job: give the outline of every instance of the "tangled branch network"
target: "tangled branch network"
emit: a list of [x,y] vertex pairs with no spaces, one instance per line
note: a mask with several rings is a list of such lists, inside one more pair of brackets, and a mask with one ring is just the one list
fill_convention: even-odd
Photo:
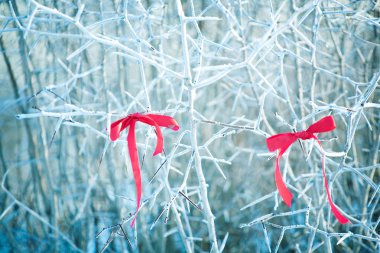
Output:
[[[380,2],[375,0],[271,0],[267,1],[249,0],[6,0],[0,2],[0,122],[2,129],[0,136],[0,252],[312,252],[378,252],[380,248],[380,87]],[[156,143],[155,123],[133,123],[135,146],[127,142],[128,130],[119,133],[121,138],[110,139],[110,124],[129,115],[138,115],[147,122],[148,115],[164,115],[178,122],[178,131],[163,128],[159,152],[152,156]],[[280,133],[296,133],[294,145],[269,153],[265,139]],[[334,118],[334,126],[306,137],[304,129],[325,117]],[[282,157],[278,169],[288,198],[286,204],[276,187],[274,173],[280,152]],[[128,144],[139,161],[132,166]],[[137,198],[133,176],[140,176],[141,171]],[[135,226],[129,226],[136,216]]]

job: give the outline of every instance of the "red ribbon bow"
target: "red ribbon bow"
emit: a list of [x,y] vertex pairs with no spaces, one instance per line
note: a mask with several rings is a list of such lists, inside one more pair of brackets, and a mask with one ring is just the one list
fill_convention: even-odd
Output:
[[[309,126],[307,130],[299,132],[291,133],[285,133],[274,135],[266,139],[268,149],[272,152],[276,150],[280,150],[276,159],[275,181],[280,195],[286,204],[290,207],[292,200],[292,194],[286,186],[281,175],[279,162],[282,156],[286,151],[297,139],[301,138],[302,140],[311,139],[315,139],[321,148],[322,148],[321,144],[319,140],[314,134],[319,133],[332,131],[335,127],[335,123],[332,116],[327,116]],[[324,165],[324,156],[322,153],[322,170],[324,179],[324,183],[327,194],[328,200],[333,213],[340,223],[344,224],[350,221],[347,218],[341,214],[334,204],[331,197],[328,187],[328,182]]]
[[179,125],[172,117],[163,115],[151,114],[145,114],[135,113],[129,115],[126,117],[112,123],[110,129],[110,138],[113,142],[118,139],[120,135],[120,132],[129,127],[128,137],[127,137],[129,153],[131,161],[134,177],[136,189],[137,199],[137,206],[135,216],[130,226],[133,227],[135,222],[140,205],[142,192],[142,185],[140,168],[138,154],[137,150],[135,132],[135,128],[136,122],[142,122],[149,125],[155,127],[155,132],[157,137],[157,141],[155,149],[153,156],[160,154],[163,150],[163,138],[162,133],[160,127],[164,127],[169,128],[175,131],[179,130]]

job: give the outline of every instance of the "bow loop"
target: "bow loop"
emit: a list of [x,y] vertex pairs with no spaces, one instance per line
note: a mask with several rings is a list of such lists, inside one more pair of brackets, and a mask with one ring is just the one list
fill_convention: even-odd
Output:
[[112,123],[110,129],[110,139],[113,141],[117,140],[119,138],[121,131],[122,131],[130,124],[131,120],[131,118],[127,117],[122,119],[121,119]]
[[164,115],[151,114],[147,114],[145,115],[155,121],[158,125],[162,127],[169,128],[175,131],[179,130],[179,126],[178,124],[172,117]]
[[281,150],[285,152],[288,147],[294,142],[298,139],[297,138],[293,133],[284,133],[280,134],[277,134],[270,137],[266,139],[268,149],[272,152],[276,150]]
[[306,131],[312,133],[316,133],[329,132],[335,129],[335,123],[333,117],[330,115],[323,118],[311,125],[310,125]]

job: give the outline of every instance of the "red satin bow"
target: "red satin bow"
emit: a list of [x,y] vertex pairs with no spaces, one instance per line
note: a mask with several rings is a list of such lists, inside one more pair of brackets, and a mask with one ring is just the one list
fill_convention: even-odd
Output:
[[[291,133],[285,133],[274,135],[266,139],[268,149],[272,152],[276,150],[280,150],[276,159],[275,181],[280,195],[286,204],[290,207],[292,200],[292,194],[286,186],[281,175],[279,162],[282,156],[286,151],[297,139],[301,138],[302,140],[311,139],[315,139],[322,149],[319,139],[313,134],[332,131],[335,127],[335,123],[332,116],[327,116],[309,126],[307,130],[299,132]],[[328,187],[328,182],[324,165],[324,156],[322,153],[322,170],[324,179],[324,183],[327,194],[328,200],[333,213],[340,223],[344,224],[350,221],[347,218],[341,214],[332,201],[330,193]]]
[[179,130],[179,125],[172,117],[163,115],[151,114],[145,114],[135,113],[129,115],[126,117],[112,123],[110,129],[110,139],[113,141],[117,140],[120,136],[120,132],[129,126],[129,130],[127,139],[129,152],[133,171],[136,189],[137,199],[137,206],[135,216],[130,226],[133,227],[135,222],[140,205],[141,198],[142,192],[142,184],[141,177],[138,154],[137,150],[135,132],[135,126],[138,121],[155,127],[155,132],[157,137],[157,141],[155,150],[153,156],[157,155],[163,151],[163,138],[162,133],[160,127],[164,127],[169,128],[175,131]]

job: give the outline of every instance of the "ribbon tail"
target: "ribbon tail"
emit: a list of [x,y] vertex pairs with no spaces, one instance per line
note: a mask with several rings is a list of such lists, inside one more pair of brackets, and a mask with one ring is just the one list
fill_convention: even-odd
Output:
[[154,152],[153,155],[154,156],[158,154],[162,153],[163,149],[163,138],[161,130],[157,125],[157,127],[155,126],[156,131],[157,141],[156,147]]
[[279,193],[283,200],[287,205],[289,207],[291,206],[292,200],[292,194],[286,186],[281,175],[279,162],[281,157],[281,155],[279,155],[276,159],[275,179],[276,185],[278,189]]
[[153,155],[154,156],[163,152],[163,145],[164,145],[163,141],[163,137],[162,132],[159,126],[150,116],[146,115],[141,115],[139,119],[138,120],[149,125],[153,126],[155,129],[155,131],[157,138],[156,146]]
[[155,150],[153,154],[153,156],[154,156],[163,152],[163,148],[164,144],[162,132],[159,126],[156,122],[152,120],[152,123],[155,128],[156,137],[157,137],[156,145]]
[[325,169],[324,162],[325,164],[324,158],[324,154],[322,154],[322,168],[324,180],[325,189],[327,193],[328,200],[330,205],[330,207],[334,215],[341,224],[344,224],[350,222],[345,216],[341,214],[335,205],[332,200],[328,186],[328,182]]
[[130,226],[133,227],[135,223],[136,219],[140,206],[142,191],[142,186],[141,173],[139,163],[138,153],[137,150],[135,132],[135,126],[136,122],[132,121],[130,125],[130,127],[127,139],[130,158],[133,172],[136,189],[137,201],[136,211],[133,219]]

